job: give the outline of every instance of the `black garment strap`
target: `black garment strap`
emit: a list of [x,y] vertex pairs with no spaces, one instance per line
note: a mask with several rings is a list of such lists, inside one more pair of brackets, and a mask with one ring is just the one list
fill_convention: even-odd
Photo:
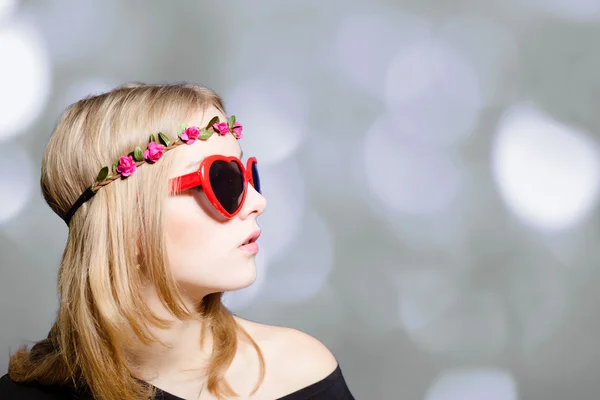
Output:
[[91,186],[86,189],[72,206],[63,219],[68,226],[72,217],[75,213],[82,205],[93,197],[96,193]]

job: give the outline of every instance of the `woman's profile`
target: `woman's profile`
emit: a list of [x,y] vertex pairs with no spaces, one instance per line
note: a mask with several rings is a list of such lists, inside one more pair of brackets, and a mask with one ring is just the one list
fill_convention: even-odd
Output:
[[162,85],[128,84],[103,94],[84,99],[70,106],[61,117],[47,146],[42,164],[41,186],[46,203],[68,224],[69,233],[58,271],[59,310],[48,336],[29,349],[23,347],[11,356],[7,375],[0,379],[0,398],[4,400],[72,399],[127,400],[150,399],[352,399],[336,359],[321,342],[295,329],[264,325],[234,316],[221,302],[222,293],[250,286],[256,277],[255,257],[260,230],[256,221],[267,205],[261,191],[256,158],[243,161],[239,140],[244,135],[242,122],[225,112],[221,99],[208,88],[191,84]]

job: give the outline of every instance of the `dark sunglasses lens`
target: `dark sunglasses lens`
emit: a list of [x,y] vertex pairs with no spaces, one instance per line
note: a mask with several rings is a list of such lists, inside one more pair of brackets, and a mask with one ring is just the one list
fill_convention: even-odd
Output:
[[229,162],[223,161],[216,161],[211,164],[209,172],[209,178],[213,193],[223,208],[229,213],[233,213],[239,208],[244,188],[244,183],[243,174],[239,164],[234,161]]
[[262,193],[261,190],[260,179],[256,162],[253,162],[251,168],[253,183],[254,188],[257,192]]

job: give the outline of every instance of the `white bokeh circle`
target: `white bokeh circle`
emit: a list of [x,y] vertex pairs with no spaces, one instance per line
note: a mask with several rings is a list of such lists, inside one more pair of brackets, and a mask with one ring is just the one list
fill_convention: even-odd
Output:
[[414,215],[433,215],[442,211],[456,199],[460,192],[462,185],[461,171],[456,160],[449,151],[443,149],[427,147],[421,144],[416,144],[399,136],[397,125],[386,115],[375,122],[366,134],[364,146],[365,162],[365,169],[368,187],[392,212]]
[[355,86],[377,98],[381,98],[385,89],[385,74],[389,64],[394,55],[389,49],[397,49],[407,45],[413,41],[430,35],[429,23],[415,15],[394,13],[366,13],[362,12],[358,14],[349,14],[342,16],[334,38],[334,43],[337,59],[337,67],[344,77],[350,80]]
[[401,49],[393,58],[386,73],[385,96],[387,111],[397,126],[399,135],[431,145],[452,145],[470,135],[478,122],[479,113],[483,105],[483,99],[476,70],[464,56],[447,43],[434,38],[423,38]]
[[577,224],[593,209],[597,202],[600,185],[600,156],[597,143],[584,133],[554,120],[530,102],[515,106],[506,112],[500,120],[495,140],[493,144],[492,165],[494,176],[499,192],[509,208],[522,220],[529,225],[543,230],[554,231],[568,228]]
[[516,381],[510,372],[502,369],[485,367],[487,368],[470,368],[450,370],[444,372],[439,375],[432,384],[426,393],[425,400],[518,400],[518,393]]
[[473,68],[477,75],[482,104],[486,106],[500,104],[509,100],[513,90],[517,88],[518,83],[505,79],[510,74],[518,68],[518,46],[516,38],[510,31],[493,19],[471,14],[458,14],[441,25],[439,35],[457,52],[470,61],[469,65]]
[[51,84],[50,62],[41,36],[34,26],[24,22],[15,21],[0,29],[0,54],[2,54],[2,73],[0,77],[0,108],[0,140],[9,138],[19,133],[25,132],[42,112],[46,104],[49,95]]

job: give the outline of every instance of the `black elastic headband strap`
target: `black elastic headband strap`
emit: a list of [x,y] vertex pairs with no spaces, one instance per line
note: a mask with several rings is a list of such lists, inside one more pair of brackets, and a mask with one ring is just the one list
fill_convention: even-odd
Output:
[[86,189],[72,206],[63,219],[68,226],[71,219],[75,213],[82,205],[93,197],[96,193],[91,186]]

